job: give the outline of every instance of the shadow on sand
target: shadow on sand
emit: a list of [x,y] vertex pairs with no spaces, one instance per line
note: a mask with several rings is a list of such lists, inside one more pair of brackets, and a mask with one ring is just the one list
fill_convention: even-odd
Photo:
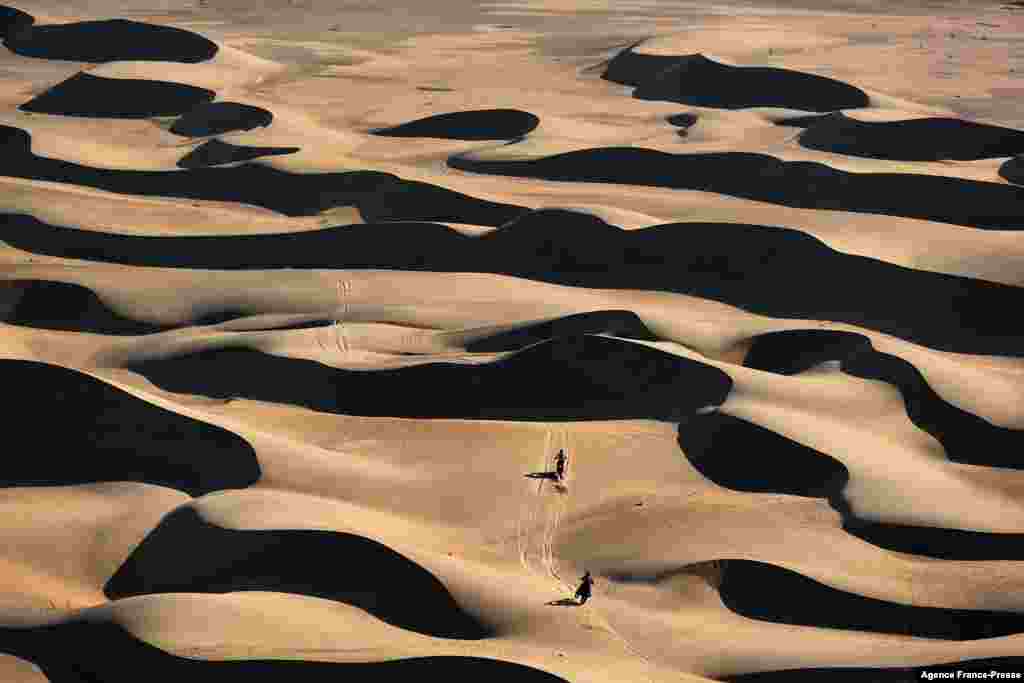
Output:
[[798,140],[802,147],[838,154],[878,159],[919,161],[960,160],[965,161],[1012,156],[1024,152],[1024,132],[1007,128],[952,118],[925,118],[891,121],[861,121],[848,117],[841,113],[834,113],[820,118],[799,135]]
[[18,298],[10,312],[2,318],[4,323],[41,329],[81,332],[112,335],[142,335],[160,332],[171,328],[131,319],[116,313],[103,303],[95,292],[88,288],[76,284],[53,281],[27,280],[4,281],[8,287],[18,291],[10,294]]
[[187,137],[206,137],[234,131],[245,131],[270,125],[273,119],[273,113],[261,107],[228,101],[203,103],[186,112],[174,122],[169,131],[177,135]]
[[[835,320],[883,332],[942,351],[1013,356],[1024,354],[1024,318],[1005,314],[1020,307],[1020,288],[983,280],[913,269],[836,251],[805,232],[778,227],[723,223],[674,223],[627,231],[587,214],[564,210],[526,211],[482,237],[469,237],[436,223],[393,222],[361,224],[286,234],[176,237],[131,236],[53,226],[23,214],[0,215],[0,240],[30,253],[139,266],[216,269],[353,268],[504,274],[563,285],[607,289],[668,291],[719,301],[757,314],[779,317]],[[413,187],[402,211],[409,213],[498,214],[505,208],[480,206],[473,199],[438,196],[436,204],[423,187]],[[231,169],[203,169],[179,173],[196,180],[246,172],[244,166]],[[614,326],[616,333],[643,339],[649,338],[635,317]],[[365,195],[353,188],[348,201],[364,207],[371,194],[372,180],[367,177]],[[512,345],[531,332],[512,330],[506,335]],[[402,187],[402,181],[384,179],[381,187]],[[281,174],[285,185],[294,180]]]
[[637,52],[631,47],[616,55],[608,64],[602,78],[610,81],[637,87],[633,94],[637,99],[672,101],[695,106],[731,109],[754,107],[776,107],[806,111],[827,112],[841,109],[867,107],[870,103],[867,95],[858,88],[842,82],[816,75],[775,67],[735,66],[719,63],[699,54],[680,56],[654,55]]
[[535,114],[524,111],[512,109],[488,109],[445,113],[408,122],[394,127],[377,129],[370,132],[380,136],[437,138],[463,140],[500,140],[520,138],[535,129],[541,121]]
[[[403,180],[391,174],[371,171],[295,174],[253,163],[224,168],[202,168],[173,171],[146,171],[102,169],[35,155],[31,151],[31,136],[23,129],[0,125],[0,174],[14,177],[69,183],[125,194],[148,196],[177,197],[245,203],[293,216],[314,215],[331,207],[356,206],[367,221],[417,220],[454,222],[488,226],[502,225],[527,211],[525,207],[489,202],[426,183]],[[124,104],[144,116],[154,115],[150,101],[132,101]],[[179,102],[172,93],[169,109],[180,110],[191,108],[190,96]],[[81,106],[101,107],[105,105],[90,94],[82,93]]]
[[535,668],[500,660],[472,657],[419,657],[372,663],[332,663],[287,659],[251,660],[209,660],[176,656],[139,639],[115,623],[82,620],[26,629],[0,628],[0,650],[35,663],[52,683],[135,683],[153,678],[157,673],[162,680],[196,683],[223,683],[227,681],[245,681],[249,683],[340,683],[390,683],[394,681],[515,681],[519,683],[567,683],[562,678]]
[[580,607],[581,605],[576,599],[572,598],[564,598],[544,603],[548,606],[569,607]]
[[[4,429],[12,441],[0,475],[0,486],[55,486],[114,481],[136,481],[174,488],[196,496],[218,490],[248,487],[260,478],[260,468],[252,446],[234,433],[154,405],[83,373],[34,361],[0,360],[0,374],[6,386],[17,387],[18,399],[7,404]],[[53,423],[48,427],[39,423],[40,417]]]
[[217,44],[196,33],[169,26],[116,19],[44,25],[35,25],[35,18],[23,11],[0,5],[0,29],[5,47],[21,56],[43,59],[98,63],[130,60],[196,63],[211,59],[218,51]]
[[397,369],[361,371],[335,369],[313,361],[274,356],[246,349],[226,348],[140,362],[128,366],[167,391],[224,398],[236,397],[296,405],[320,411],[353,415],[422,418],[545,421],[552,420],[652,419],[675,422],[701,408],[723,403],[733,384],[728,375],[715,367],[636,344],[597,336],[583,335],[552,339],[529,347],[499,360],[481,364],[434,363]]
[[637,147],[607,147],[579,150],[531,160],[484,160],[475,158],[472,153],[451,156],[447,162],[451,167],[468,172],[559,181],[625,184],[705,191],[797,208],[833,210],[907,217],[985,229],[1021,230],[1020,214],[1024,213],[1024,189],[1004,184],[921,174],[897,173],[850,173],[817,162],[784,160],[764,154],[740,152],[676,154]]
[[213,99],[217,94],[212,90],[171,82],[143,79],[106,78],[84,73],[78,73],[18,107],[25,112],[67,116],[135,119],[174,116],[187,111],[199,104]]
[[353,534],[312,530],[233,530],[207,523],[190,507],[182,507],[164,517],[107,582],[104,592],[112,599],[155,593],[218,593],[240,591],[268,591],[301,594],[341,602],[358,607],[392,625],[439,638],[481,639],[494,634],[460,608],[445,586],[430,572],[379,542]]
[[734,612],[746,617],[776,623],[899,634],[919,637],[962,641],[997,637],[1024,632],[1024,614],[1006,612],[928,607],[895,603],[833,588],[796,572],[767,563],[731,559],[722,561],[723,575],[719,591],[725,605]]

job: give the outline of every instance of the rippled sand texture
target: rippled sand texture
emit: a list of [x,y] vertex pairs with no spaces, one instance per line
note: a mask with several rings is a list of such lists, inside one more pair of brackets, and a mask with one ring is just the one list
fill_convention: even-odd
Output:
[[[420,680],[628,683],[646,681],[913,681],[926,671],[1024,670],[1024,107],[1024,11],[1011,3],[878,3],[796,0],[787,7],[662,1],[362,2],[201,0],[197,3],[48,1],[0,8],[0,374],[5,384],[5,460],[0,472],[0,679],[17,683],[134,683],[143,680],[306,682]],[[585,570],[596,578],[592,600],[580,606],[570,596]],[[523,476],[552,469],[559,450],[568,457],[563,481]]]

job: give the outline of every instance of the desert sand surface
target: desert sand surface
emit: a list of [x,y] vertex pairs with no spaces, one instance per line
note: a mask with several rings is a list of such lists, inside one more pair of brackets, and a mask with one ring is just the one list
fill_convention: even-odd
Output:
[[[388,2],[29,0],[0,8],[0,367],[4,383],[4,465],[0,472],[0,680],[15,683],[133,683],[142,680],[309,682],[419,680],[614,683],[696,681],[914,681],[958,671],[1024,677],[1024,5],[1016,2],[831,0],[689,2],[581,0]],[[573,595],[585,574],[594,579],[589,600]]]

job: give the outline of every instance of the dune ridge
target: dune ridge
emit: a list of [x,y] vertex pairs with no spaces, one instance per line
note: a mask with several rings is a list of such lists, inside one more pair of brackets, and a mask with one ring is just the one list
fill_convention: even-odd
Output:
[[[522,212],[520,208],[477,199],[437,186],[400,179],[390,174],[373,171],[313,174],[294,174],[255,164],[221,169],[198,168],[181,171],[126,171],[94,168],[34,155],[31,151],[31,136],[24,130],[9,126],[0,126],[6,154],[0,172],[22,178],[70,183],[126,194],[241,202],[263,207],[291,216],[313,215],[336,206],[358,206],[367,220],[431,220],[475,223],[483,225],[500,225]],[[214,94],[197,92],[180,99],[174,94],[167,113],[174,114],[186,111],[196,103],[213,98]],[[148,109],[139,115],[148,116],[159,115]],[[268,186],[279,190],[273,193],[262,191]],[[149,100],[142,99],[143,106],[150,107]],[[130,79],[107,79],[119,83]],[[90,103],[97,93],[89,92]]]
[[754,339],[744,363],[749,367],[785,374],[796,374],[822,362],[839,361],[840,370],[857,377],[885,381],[898,387],[903,396],[908,416],[914,424],[940,441],[948,457],[955,461],[987,466],[1020,468],[1023,463],[1013,455],[1019,452],[1018,439],[1024,438],[1024,431],[1002,428],[944,401],[937,395],[914,365],[900,358],[874,350],[868,338],[851,333],[817,330],[803,330],[767,334]]
[[[214,593],[254,590],[298,593],[347,603],[361,608],[398,627],[438,637],[478,640],[491,635],[486,628],[461,611],[441,583],[418,565],[374,541],[359,536],[307,530],[280,531],[237,531],[221,529],[204,521],[194,510],[182,507],[164,518],[105,585],[105,593],[112,599],[155,593]],[[182,561],[178,551],[183,544],[193,548],[191,566]],[[318,558],[313,565],[296,564],[296,558]],[[386,594],[379,591],[381,583],[392,587]]]
[[645,185],[712,192],[795,207],[846,211],[909,217],[985,229],[1002,230],[1020,229],[1017,217],[1023,196],[1017,188],[995,183],[909,173],[849,173],[819,162],[785,161],[769,155],[737,152],[677,154],[635,147],[612,147],[581,150],[532,160],[493,161],[474,158],[471,154],[453,155],[448,165],[463,171],[560,181]]
[[5,322],[14,325],[44,329],[87,332],[116,335],[141,335],[167,330],[167,326],[155,325],[122,316],[110,309],[93,290],[75,284],[56,281],[37,280],[15,281],[7,281],[8,287],[4,297],[11,301],[11,309],[5,317]]
[[[213,661],[172,655],[135,637],[116,624],[79,621],[22,630],[3,629],[2,640],[8,648],[15,650],[30,661],[36,661],[50,683],[79,683],[84,677],[116,683],[132,681],[153,671],[161,671],[162,675],[183,676],[199,681],[223,680],[225,676],[271,682],[286,676],[302,682],[335,681],[340,676],[358,676],[361,681],[387,681],[399,676],[447,675],[455,677],[480,676],[515,677],[516,680],[554,682],[564,679],[536,669],[494,659],[450,656],[400,659],[391,661],[365,664],[351,663],[340,664],[290,659],[272,660]],[[62,651],[66,659],[62,664],[47,655],[47,651]]]
[[[233,395],[301,405],[318,410],[350,414],[482,419],[572,420],[577,419],[658,419],[675,422],[680,415],[724,401],[732,383],[724,372],[695,362],[597,336],[560,337],[526,348],[487,365],[434,364],[368,373],[329,369],[312,362],[282,358],[238,349],[207,351],[171,359],[145,361],[127,366],[166,390],[225,398]],[[439,381],[447,386],[443,396],[434,391]],[[264,382],[270,375],[277,379],[270,386]],[[536,380],[545,377],[543,391]],[[260,381],[246,383],[246,376]],[[687,386],[685,398],[679,390]]]
[[[872,329],[934,348],[964,353],[1019,355],[1024,332],[1015,320],[999,313],[1019,301],[1018,288],[985,281],[911,269],[835,251],[804,233],[790,229],[729,223],[676,223],[626,231],[593,216],[563,210],[536,210],[522,215],[477,238],[434,223],[370,223],[279,235],[176,237],[127,236],[48,225],[25,215],[5,215],[0,237],[11,246],[36,254],[138,266],[217,269],[298,268],[375,268],[443,272],[489,272],[578,287],[669,291],[715,300],[762,315],[777,317],[831,319]],[[741,254],[731,248],[739,240],[747,246]]]

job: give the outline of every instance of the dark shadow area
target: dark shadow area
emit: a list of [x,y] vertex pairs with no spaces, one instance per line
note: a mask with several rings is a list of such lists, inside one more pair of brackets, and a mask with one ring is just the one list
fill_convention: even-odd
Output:
[[885,523],[858,518],[842,494],[850,475],[844,465],[830,456],[755,424],[725,414],[714,413],[706,415],[690,415],[679,422],[679,446],[694,468],[718,485],[734,490],[759,493],[777,493],[824,498],[842,517],[844,531],[878,547],[899,552],[953,560],[1024,560],[1024,534],[1003,534]]
[[436,138],[466,140],[503,140],[519,138],[534,130],[539,124],[540,119],[532,113],[513,109],[485,109],[487,110],[464,111],[440,114],[416,120],[392,127],[377,129],[369,132],[379,136]]
[[468,172],[571,182],[614,183],[705,191],[799,208],[845,211],[909,217],[985,229],[1020,230],[1019,216],[1024,212],[1024,189],[1003,184],[921,174],[893,173],[848,173],[820,163],[801,161],[786,162],[769,155],[739,152],[676,154],[634,147],[609,147],[575,151],[532,160],[479,161],[470,155],[452,155],[447,162],[451,167]]
[[998,172],[1001,177],[1007,181],[1019,185],[1024,185],[1024,156],[1018,156],[1009,159],[1000,165]]
[[134,60],[197,63],[211,59],[218,51],[217,44],[198,34],[175,27],[117,19],[46,25],[35,25],[32,16],[9,7],[2,7],[0,11],[0,20],[7,24],[2,27],[4,46],[20,56],[44,59],[97,63]]
[[43,329],[113,335],[144,335],[163,331],[170,328],[123,317],[107,307],[91,289],[75,284],[53,281],[30,280],[24,281],[7,281],[23,290],[16,305],[3,321],[10,324]]
[[594,336],[573,336],[543,342],[501,360],[477,365],[436,363],[397,369],[366,371],[337,370],[312,361],[279,357],[242,349],[220,349],[160,360],[150,360],[129,366],[165,390],[223,398],[236,397],[304,406],[315,410],[353,415],[422,418],[502,419],[531,421],[566,420],[649,419],[674,422],[704,406],[722,404],[732,387],[731,378],[716,368],[636,344]]
[[846,508],[841,493],[849,478],[847,467],[830,456],[796,442],[759,425],[719,412],[687,416],[679,425],[678,443],[688,460],[698,472],[720,486],[739,491],[761,493],[778,493],[830,499],[834,507]]
[[341,206],[357,206],[366,221],[402,220],[445,221],[491,226],[502,225],[528,210],[524,207],[489,202],[425,183],[404,180],[392,174],[368,171],[333,173],[293,174],[256,163],[224,168],[203,168],[174,171],[145,171],[101,169],[34,155],[30,149],[31,136],[22,129],[0,125],[0,175],[81,185],[118,193],[246,203],[293,216],[314,215],[326,209]]
[[4,6],[0,5],[0,39],[5,39],[12,34],[24,31],[33,25],[36,22],[33,16],[25,12],[9,6]]
[[[636,264],[649,267],[668,262],[672,256],[665,253],[655,255],[644,252],[645,241],[635,235],[653,236],[652,227],[633,234],[588,213],[561,209],[540,209],[524,213],[493,231],[480,236],[475,242],[478,247],[472,258],[482,262],[489,271],[507,273],[531,273],[543,279],[561,283],[583,282],[599,276],[616,277],[611,271],[620,272],[619,267],[628,267],[632,259],[642,259]],[[670,241],[669,231],[661,231],[661,236]],[[660,246],[669,246],[668,241]],[[627,254],[622,250],[631,249]]]
[[80,72],[18,107],[21,111],[65,116],[133,119],[142,118],[175,116],[189,110],[202,102],[212,100],[217,94],[212,90],[171,82],[141,79],[105,78]]
[[174,488],[196,496],[218,490],[248,487],[260,478],[260,470],[253,448],[240,437],[224,429],[165,410],[85,374],[52,365],[28,361],[0,360],[0,374],[7,386],[17,387],[17,400],[8,402],[5,428],[12,444],[0,475],[0,486],[50,486],[115,481],[136,481]]
[[290,154],[300,151],[300,147],[269,147],[241,146],[223,142],[216,139],[212,139],[195,148],[177,162],[177,166],[187,169],[206,167],[230,163],[249,161],[260,157]]
[[[246,327],[243,331],[278,331],[308,329],[320,328],[333,326],[336,321],[323,319],[321,320],[312,320],[305,322],[290,324],[277,325],[275,324],[257,327]],[[243,318],[251,315],[243,312],[237,311],[229,314],[224,314],[224,319],[213,322],[195,323],[209,325],[216,324],[237,318]],[[208,319],[213,320],[212,316]]]
[[680,127],[685,129],[691,127],[696,124],[698,117],[695,113],[681,113],[667,117],[667,122],[674,126]]
[[843,527],[846,532],[876,546],[890,550],[940,559],[961,560],[1024,560],[1024,533],[991,533],[931,527],[891,524],[857,519],[852,517],[845,518]]
[[958,671],[976,673],[987,673],[993,670],[1007,672],[1024,672],[1024,657],[999,658],[964,660],[956,663],[918,667],[896,668],[858,668],[848,667],[801,669],[772,671],[731,676],[720,679],[724,683],[788,683],[792,681],[799,683],[819,683],[823,681],[846,683],[915,683],[925,679],[923,673],[949,673],[955,679]]
[[380,184],[372,190],[361,195],[356,203],[362,216],[367,222],[386,221],[426,221],[453,222],[496,227],[504,224],[529,211],[526,207],[492,202],[472,197],[438,186],[416,181],[396,179],[392,182]]
[[965,161],[1012,156],[1024,152],[1024,132],[1003,127],[977,123],[957,118],[925,118],[891,121],[858,121],[838,112],[824,117],[807,128],[798,138],[800,145],[806,148],[838,154],[887,160],[936,161],[948,159]]
[[375,540],[352,534],[317,530],[230,530],[206,522],[190,507],[181,507],[165,516],[107,582],[103,591],[111,600],[153,593],[219,593],[241,591],[267,591],[299,594],[332,600],[355,606],[394,626],[440,638],[481,639],[494,634],[461,609],[442,582],[419,565]]
[[555,338],[591,334],[606,334],[619,337],[652,341],[658,341],[657,337],[650,332],[641,319],[632,311],[603,310],[571,315],[498,333],[465,345],[466,350],[473,353],[510,351]]
[[471,262],[467,248],[476,241],[445,226],[432,223],[391,222],[380,224],[358,224],[291,233],[218,236],[157,237],[118,234],[48,225],[26,214],[0,214],[0,239],[14,247],[38,254],[135,266],[229,270],[295,268],[370,268],[405,270],[451,270],[469,266]]
[[174,122],[169,131],[177,135],[188,137],[204,137],[218,135],[233,131],[245,131],[260,127],[269,126],[273,119],[273,115],[269,110],[256,106],[226,101],[201,104],[185,113]]
[[754,561],[730,559],[722,561],[723,575],[719,591],[725,605],[732,611],[745,617],[777,623],[898,634],[919,637],[962,641],[1004,636],[1024,632],[1024,614],[1005,612],[915,606],[886,601],[836,589],[793,571],[770,564]]
[[650,55],[636,52],[631,47],[616,55],[608,64],[603,79],[637,88],[633,94],[637,99],[671,101],[695,106],[734,109],[753,107],[777,107],[806,111],[825,112],[848,108],[866,107],[870,104],[867,95],[860,89],[842,82],[812,74],[772,67],[748,66],[734,66],[718,63],[700,54],[680,56]]
[[756,336],[744,364],[749,367],[782,374],[795,374],[824,361],[837,360],[843,372],[860,378],[888,382],[900,390],[909,419],[919,428],[936,438],[942,445],[949,460],[974,465],[1024,469],[1024,431],[1001,427],[945,401],[933,390],[918,369],[911,363],[899,357],[876,351],[867,337],[849,332],[821,330],[800,330],[770,333]]
[[[837,252],[808,234],[783,228],[725,223],[674,223],[626,232],[586,214],[550,210],[533,212],[478,239],[489,249],[478,251],[473,268],[566,285],[602,288],[670,291],[719,301],[759,314],[776,317],[837,320],[886,333],[937,349],[967,353],[1018,355],[1023,347],[1024,325],[1004,313],[1019,308],[1021,289],[986,281],[906,268],[865,257]],[[991,301],[991,308],[985,309],[980,302]]]
[[682,114],[672,115],[667,118],[667,121],[672,125],[681,127],[676,133],[681,137],[687,137],[689,133],[689,128],[693,126],[697,120],[696,114],[684,113]]
[[746,367],[782,375],[795,375],[828,361],[841,360],[853,354],[865,351],[874,351],[869,338],[859,334],[835,330],[806,329],[766,333],[754,336],[743,363]]
[[774,125],[802,128],[808,128],[828,118],[832,113],[827,114],[818,114],[797,116],[785,118],[774,121]]
[[[0,239],[19,249],[38,254],[142,266],[221,269],[324,268],[359,268],[503,274],[564,285],[597,288],[670,291],[714,300],[772,317],[834,320],[873,329],[932,348],[952,352],[1014,356],[1024,353],[1024,320],[1005,312],[1019,309],[1022,297],[1019,287],[903,267],[865,257],[840,253],[803,232],[783,228],[726,223],[677,223],[626,231],[585,213],[550,209],[527,211],[480,238],[464,236],[442,225],[418,222],[372,223],[285,234],[189,237],[128,236],[52,226],[21,214],[7,214],[0,221]],[[429,204],[431,191],[413,187],[408,201],[385,202],[386,192],[352,190],[347,201],[359,203],[362,211],[370,199],[414,213],[417,206],[455,213],[479,213],[478,219],[498,218],[503,209],[475,206],[476,200],[438,195],[436,204]],[[230,173],[245,168],[205,169],[178,173]],[[280,193],[280,201],[296,200],[295,195]],[[632,324],[617,329],[641,333]],[[396,178],[386,188],[403,185]],[[363,178],[368,186],[376,177]]]
[[484,681],[526,683],[567,683],[561,678],[538,669],[505,661],[471,657],[434,657],[412,658],[372,663],[332,663],[295,660],[209,660],[178,657],[142,641],[114,623],[78,621],[62,624],[22,629],[0,628],[0,649],[32,662],[42,670],[51,683],[133,683],[153,679],[194,683],[223,683],[227,681],[245,681],[249,683],[391,683],[395,681]]
[[581,606],[579,602],[574,598],[564,598],[544,603],[548,606],[567,607],[577,607]]
[[191,320],[187,321],[189,325],[200,326],[209,326],[221,324],[237,318],[244,318],[253,314],[241,309],[230,308],[209,310],[203,312],[198,312]]

